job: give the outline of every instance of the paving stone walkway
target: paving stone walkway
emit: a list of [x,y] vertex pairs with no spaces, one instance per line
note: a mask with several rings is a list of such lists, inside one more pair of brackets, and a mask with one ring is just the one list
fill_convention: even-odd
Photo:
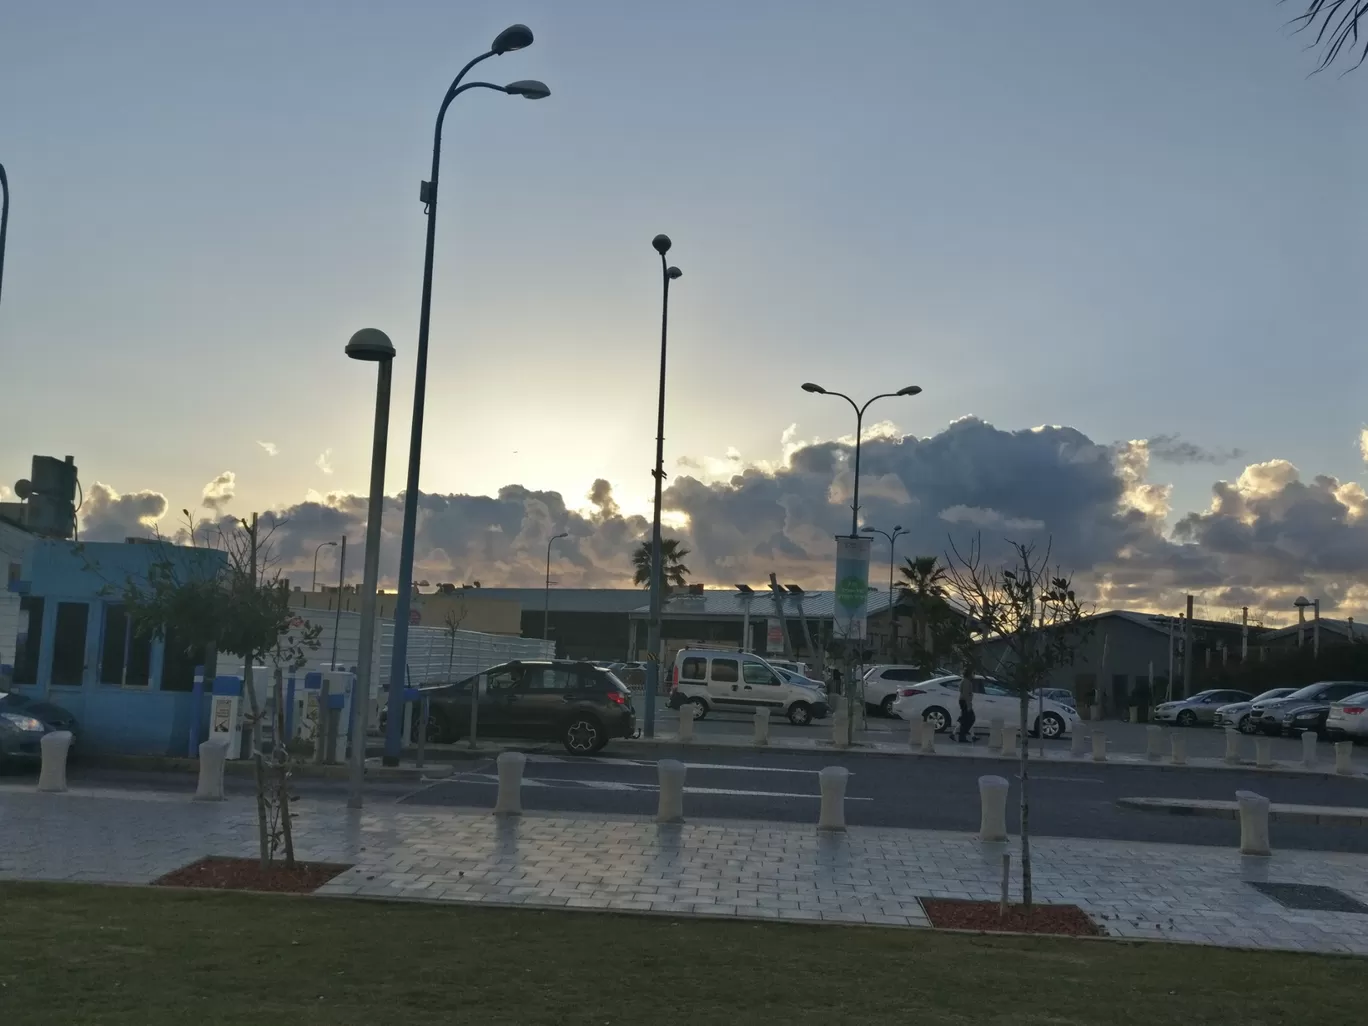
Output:
[[[998,899],[1002,852],[1016,846],[982,843],[968,834],[856,827],[843,834],[820,834],[813,828],[760,823],[696,822],[664,827],[644,819],[558,814],[499,820],[484,811],[420,810],[379,804],[357,813],[331,802],[303,801],[297,805],[296,842],[301,858],[355,864],[317,893],[548,907],[577,907],[710,916],[927,926],[919,897]],[[1033,841],[1036,901],[1079,904],[1112,936],[1156,938],[1235,946],[1368,954],[1368,913],[1290,910],[1251,885],[1265,882],[1319,885],[1368,904],[1368,855],[1283,851],[1270,858],[1242,857],[1233,849],[1042,838]],[[0,878],[143,883],[206,855],[250,855],[255,853],[255,807],[249,798],[202,804],[166,793],[81,789],[63,794],[37,794],[30,786],[0,785]]]

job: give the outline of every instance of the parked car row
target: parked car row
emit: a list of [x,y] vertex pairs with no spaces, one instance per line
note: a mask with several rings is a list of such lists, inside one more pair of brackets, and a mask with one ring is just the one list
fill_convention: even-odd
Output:
[[[1351,700],[1368,691],[1368,682],[1356,681],[1330,681],[1311,684],[1278,698],[1253,703],[1249,713],[1252,730],[1275,736],[1298,736],[1308,731],[1327,736],[1328,716],[1334,704],[1344,705],[1346,700]],[[1362,700],[1368,703],[1368,695]],[[1337,723],[1343,720],[1343,712]]]
[[1273,688],[1254,697],[1243,691],[1211,689],[1184,699],[1160,704],[1155,710],[1155,720],[1186,727],[1208,724],[1220,727],[1234,727],[1246,734],[1262,733],[1274,736],[1298,736],[1308,731],[1327,736],[1368,737],[1368,681],[1322,681],[1299,688],[1287,687]]

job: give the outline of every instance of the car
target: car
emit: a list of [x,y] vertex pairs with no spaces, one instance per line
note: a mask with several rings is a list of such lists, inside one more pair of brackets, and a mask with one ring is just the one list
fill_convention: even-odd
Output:
[[777,669],[784,670],[794,673],[802,677],[807,678],[807,664],[789,659],[773,658],[766,657],[766,661],[773,667]]
[[1368,738],[1368,689],[1331,703],[1325,725],[1325,733],[1330,739],[1358,741]]
[[1053,688],[1041,688],[1031,691],[1031,701],[1037,701],[1042,697],[1047,700],[1057,702],[1077,710],[1077,701],[1073,693],[1067,689]]
[[796,726],[806,726],[829,713],[826,691],[787,679],[764,659],[754,654],[722,649],[681,649],[676,655],[671,675],[670,708],[678,710],[691,703],[696,719],[702,719],[714,710],[750,712],[758,708],[767,708],[774,714],[784,715]]
[[1217,710],[1223,706],[1233,703],[1250,701],[1253,697],[1245,691],[1218,689],[1208,689],[1184,699],[1164,702],[1155,707],[1154,718],[1157,723],[1174,723],[1179,726],[1214,725]]
[[784,679],[791,683],[825,692],[827,687],[824,682],[807,677],[795,672],[771,663]]
[[[901,688],[892,706],[894,715],[906,721],[919,717],[940,733],[950,730],[958,715],[958,705],[961,676],[948,675]],[[974,679],[975,734],[986,732],[992,719],[1001,719],[1004,727],[1016,729],[1021,724],[1019,691],[1000,680],[984,677]],[[1062,737],[1072,732],[1080,721],[1077,711],[1071,707],[1052,700],[1035,697],[1029,703],[1030,732],[1033,736],[1038,733],[1046,738]]]
[[1297,737],[1309,731],[1323,737],[1331,703],[1327,701],[1321,701],[1293,705],[1282,712],[1280,733],[1285,736]]
[[1283,715],[1293,707],[1319,702],[1331,704],[1368,689],[1368,682],[1354,681],[1322,681],[1307,685],[1279,699],[1262,702],[1252,706],[1250,712],[1251,725],[1254,731],[1277,736],[1283,733]]
[[75,718],[66,710],[52,703],[11,692],[0,692],[0,761],[30,762],[41,761],[41,739],[46,734],[60,729],[77,734]]
[[877,664],[868,669],[863,679],[863,692],[867,710],[870,714],[893,715],[892,708],[900,689],[907,685],[949,675],[948,671],[942,670],[927,672],[915,666],[894,664]]
[[1221,706],[1216,710],[1215,723],[1217,727],[1234,727],[1246,734],[1254,733],[1256,729],[1250,716],[1251,710],[1254,706],[1290,695],[1296,689],[1291,687],[1280,687],[1263,692],[1249,701],[1235,702]]
[[459,682],[420,686],[419,695],[430,700],[427,737],[433,743],[451,743],[470,733],[472,693],[476,696],[475,735],[536,740],[559,739],[572,755],[593,755],[612,739],[636,736],[637,730],[631,692],[613,672],[602,666],[571,660],[516,660],[500,664]]

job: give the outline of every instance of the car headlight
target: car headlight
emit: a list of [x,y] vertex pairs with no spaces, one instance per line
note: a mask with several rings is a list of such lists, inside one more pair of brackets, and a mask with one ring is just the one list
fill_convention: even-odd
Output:
[[41,721],[35,718],[16,713],[0,713],[0,719],[17,730],[28,732],[43,732],[45,728]]
[[1309,720],[1316,719],[1319,715],[1319,713],[1315,711],[1305,711],[1292,714],[1289,718],[1296,720]]

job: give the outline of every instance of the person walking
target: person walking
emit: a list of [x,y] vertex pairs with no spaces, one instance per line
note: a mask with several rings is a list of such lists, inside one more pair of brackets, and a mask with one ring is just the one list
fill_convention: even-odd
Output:
[[972,729],[976,719],[972,704],[974,685],[974,679],[971,673],[966,671],[960,678],[959,693],[959,706],[960,712],[958,742],[969,743],[973,741]]

